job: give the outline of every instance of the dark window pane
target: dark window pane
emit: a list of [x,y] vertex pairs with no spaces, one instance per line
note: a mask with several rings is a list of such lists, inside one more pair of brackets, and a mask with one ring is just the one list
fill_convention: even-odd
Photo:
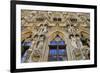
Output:
[[58,21],[61,21],[61,18],[58,18]]
[[57,45],[57,41],[52,41],[51,40],[50,45]]
[[53,21],[57,21],[57,18],[53,18]]
[[72,22],[76,22],[78,20],[74,18],[70,18],[71,23]]
[[66,42],[62,41],[57,42],[60,44],[58,45],[65,45],[65,43]]
[[67,60],[66,56],[58,56],[57,60],[59,61],[63,61]]
[[24,46],[31,46],[32,44],[32,42],[25,42],[21,45]]
[[50,55],[57,55],[57,50],[55,49],[50,49],[49,54]]
[[23,42],[23,44],[21,46],[21,56],[23,56],[26,50],[29,49],[29,48],[32,44],[32,42]]
[[49,61],[57,61],[57,57],[55,56],[50,56],[49,59]]
[[43,21],[45,19],[43,18],[36,18],[36,21]]
[[65,50],[63,49],[59,49],[58,52],[59,55],[65,55]]
[[58,56],[58,61],[63,61],[63,59],[64,61],[63,56]]

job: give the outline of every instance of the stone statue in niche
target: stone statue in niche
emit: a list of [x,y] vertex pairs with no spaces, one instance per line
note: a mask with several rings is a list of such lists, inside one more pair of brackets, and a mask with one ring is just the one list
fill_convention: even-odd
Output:
[[[72,51],[74,56],[74,55],[76,60],[79,60],[82,59],[82,54],[80,48],[82,47],[82,44],[80,43],[80,39],[78,34],[72,34],[70,35],[71,45],[72,46]],[[81,45],[80,44],[81,44]]]
[[40,36],[39,41],[38,40],[36,45],[33,46],[35,46],[33,50],[32,57],[31,56],[32,61],[39,61],[40,58],[42,54],[42,50],[44,42],[44,35],[40,35],[39,38]]
[[73,25],[68,25],[67,28],[68,28],[68,32],[71,33],[75,32],[75,29]]
[[39,50],[34,50],[34,52],[33,52],[31,57],[31,61],[36,62],[38,62],[40,58],[40,54]]
[[38,43],[37,49],[42,49],[43,47],[43,41],[39,41],[39,45]]
[[37,48],[36,48],[33,50],[32,61],[39,61],[40,58],[42,53],[43,43],[44,42],[40,42],[37,44]]
[[31,61],[35,62],[39,61],[39,59],[41,55],[41,50],[36,47],[36,43],[33,48],[32,53],[30,60]]
[[42,49],[43,47],[44,42],[45,38],[45,35],[40,35],[39,41],[37,45],[38,50],[39,49]]
[[76,39],[73,34],[71,37],[71,44],[73,48],[77,48]]
[[82,50],[83,56],[84,54],[84,59],[90,59],[90,52],[89,48],[85,46]]
[[73,50],[73,55],[74,55],[76,60],[78,60],[82,59],[82,55],[80,49],[76,48]]
[[81,49],[82,47],[82,41],[81,43],[80,38],[78,34],[74,35],[76,36],[76,43],[78,48]]
[[46,25],[41,24],[39,30],[40,35],[41,34],[45,34],[47,31],[47,25],[45,24]]
[[69,24],[68,28],[68,32],[71,33],[71,26]]
[[47,31],[47,27],[45,25],[43,28],[43,31],[41,32],[46,33]]

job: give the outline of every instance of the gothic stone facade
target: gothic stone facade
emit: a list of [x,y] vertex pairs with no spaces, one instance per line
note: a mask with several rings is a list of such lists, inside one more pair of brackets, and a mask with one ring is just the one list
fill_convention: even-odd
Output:
[[28,10],[21,10],[21,59],[22,63],[37,62],[55,61],[62,61],[67,60],[65,61],[78,60],[89,60],[90,58],[90,14],[88,13],[73,12],[69,12],[51,11],[46,11]]

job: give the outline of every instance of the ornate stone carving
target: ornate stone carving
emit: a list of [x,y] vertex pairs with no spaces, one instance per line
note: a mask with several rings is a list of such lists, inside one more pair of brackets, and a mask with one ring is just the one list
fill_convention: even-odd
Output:
[[[67,44],[65,45],[69,46],[66,48],[67,52],[71,52],[66,54],[71,54],[71,56],[69,55],[67,55],[69,60],[69,57],[73,56],[74,57],[75,55],[75,58],[70,58],[72,60],[79,60],[86,59],[86,60],[90,58],[90,43],[89,38],[90,28],[90,14],[88,13],[71,12],[67,12],[51,11],[42,11],[26,10],[22,10],[21,13],[21,41],[31,41],[33,42],[29,49],[31,49],[26,51],[22,61],[25,62],[37,62],[41,60],[41,56],[48,55],[48,51],[47,53],[48,49],[49,51],[48,47],[49,43],[48,45],[50,39],[53,39],[54,35],[58,34],[57,33],[52,35],[52,33],[56,32],[57,31],[61,32],[60,36],[62,37]],[[83,47],[87,45],[88,43],[88,49],[86,48],[83,49]],[[84,46],[84,40],[86,40],[86,41]],[[82,34],[84,36],[81,36],[81,32]],[[44,58],[48,58],[47,56]],[[88,40],[87,40],[85,39],[89,39]],[[46,43],[45,45],[43,44]],[[71,53],[72,51],[72,55]],[[46,49],[46,52],[45,50]]]

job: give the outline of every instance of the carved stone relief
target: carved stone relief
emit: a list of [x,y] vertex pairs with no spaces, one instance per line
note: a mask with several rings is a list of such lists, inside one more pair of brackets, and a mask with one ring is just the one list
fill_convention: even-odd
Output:
[[[32,45],[28,48],[31,50],[26,50],[25,55],[24,53],[24,57],[22,57],[23,60],[21,61],[26,62],[39,62],[41,58],[41,57],[43,54],[44,53],[48,53],[47,52],[47,50],[46,51],[43,49],[47,49],[48,49],[49,52],[48,46],[49,41],[47,41],[45,40],[51,39],[54,37],[50,38],[51,36],[50,34],[53,33],[55,30],[55,32],[58,31],[62,33],[63,31],[66,36],[63,36],[63,38],[67,38],[64,41],[68,43],[71,43],[69,44],[71,45],[65,44],[69,46],[68,48],[69,50],[67,51],[71,53],[68,53],[75,57],[74,59],[72,58],[69,59],[76,60],[81,60],[86,59],[86,60],[90,58],[90,50],[89,33],[90,25],[89,18],[90,20],[89,15],[90,17],[89,13],[82,13],[76,12],[78,13],[70,12],[65,12],[49,11],[42,11],[26,10],[22,10],[21,15],[21,26],[22,30],[21,35],[21,41],[23,41],[23,40],[32,42]],[[82,25],[84,22],[84,26]],[[68,57],[72,57],[70,56],[68,55]],[[85,47],[84,46],[87,46],[87,48]],[[66,41],[69,40],[69,42]],[[28,32],[27,34],[25,33]],[[46,43],[45,45],[43,44]],[[48,33],[49,33],[50,33],[49,35]],[[62,36],[62,34],[60,35]],[[29,37],[29,41],[28,39]],[[84,47],[84,49],[82,48]]]

